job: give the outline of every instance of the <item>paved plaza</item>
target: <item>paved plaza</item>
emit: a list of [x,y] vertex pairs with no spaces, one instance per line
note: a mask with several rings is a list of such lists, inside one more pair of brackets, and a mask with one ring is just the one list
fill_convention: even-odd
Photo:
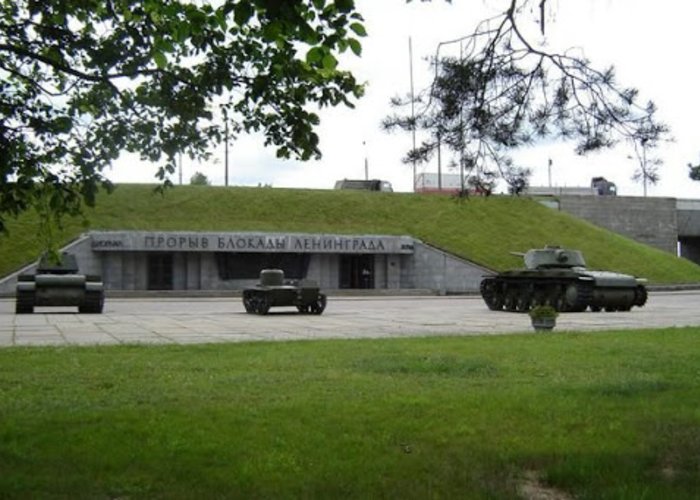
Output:
[[[246,314],[239,298],[107,298],[103,314],[77,314],[76,308],[38,308],[32,315],[14,315],[14,299],[0,299],[0,346],[123,344],[143,343],[152,344],[180,344],[232,342],[457,335],[499,334],[532,331],[528,315],[489,311],[479,296],[413,297],[330,297],[326,311],[321,316],[301,315],[291,308],[273,308],[267,316]],[[559,316],[556,332],[684,326],[700,326],[699,291],[650,293],[649,304],[626,313],[567,313]]]

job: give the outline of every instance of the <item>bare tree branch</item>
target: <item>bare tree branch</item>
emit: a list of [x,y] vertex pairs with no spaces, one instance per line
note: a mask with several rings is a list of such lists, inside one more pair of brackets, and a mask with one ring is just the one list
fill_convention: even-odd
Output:
[[[656,119],[654,103],[643,105],[637,103],[638,90],[617,85],[613,68],[601,71],[591,66],[588,60],[571,50],[561,53],[549,51],[535,46],[520,28],[519,21],[530,0],[512,0],[502,15],[480,22],[472,34],[439,44],[432,62],[435,76],[431,85],[419,94],[422,105],[415,120],[395,115],[384,120],[384,128],[409,130],[413,127],[423,130],[432,138],[406,156],[412,160],[428,162],[437,147],[437,134],[448,139],[444,141],[458,157],[470,157],[477,175],[496,170],[502,175],[512,164],[508,153],[545,136],[576,141],[576,152],[582,154],[599,149],[611,147],[623,140],[637,145],[643,139],[648,147],[667,139],[668,127]],[[538,7],[540,33],[544,33],[546,0],[539,0]],[[441,55],[447,46],[460,46],[460,57]],[[410,104],[410,100],[395,100],[399,107]]]

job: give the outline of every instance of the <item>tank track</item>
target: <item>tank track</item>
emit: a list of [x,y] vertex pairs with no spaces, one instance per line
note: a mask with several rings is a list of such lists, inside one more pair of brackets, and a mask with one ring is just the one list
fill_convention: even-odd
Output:
[[257,290],[245,290],[243,294],[243,301],[244,307],[247,313],[253,313],[261,315],[265,315],[268,313],[271,306],[270,302],[266,294]]
[[[272,305],[281,305],[272,303],[270,295],[264,291],[258,290],[244,290],[242,297],[243,304],[246,312],[250,314],[267,315]],[[320,315],[325,310],[327,303],[327,299],[326,294],[318,293],[315,299],[311,301],[282,304],[288,306],[296,306],[298,313]]]
[[18,291],[16,296],[15,311],[16,314],[32,314],[34,311],[34,297],[33,293],[29,292],[24,292]]
[[86,293],[83,303],[78,306],[79,313],[94,314],[101,314],[103,310],[104,302],[104,294],[100,292],[92,292],[90,293]]
[[531,280],[503,279],[496,277],[487,277],[480,283],[480,292],[488,308],[497,311],[504,310],[512,312],[526,312],[536,305],[550,305],[561,312],[582,312],[586,310],[593,298],[594,287],[592,282],[564,280]]
[[635,291],[635,297],[633,305],[640,307],[644,306],[646,304],[648,297],[648,293],[646,287],[643,285],[638,285]]

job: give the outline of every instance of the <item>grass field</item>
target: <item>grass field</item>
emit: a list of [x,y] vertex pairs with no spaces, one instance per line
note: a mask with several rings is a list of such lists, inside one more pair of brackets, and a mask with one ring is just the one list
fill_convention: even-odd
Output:
[[583,499],[697,498],[700,485],[700,328],[585,334],[540,334],[471,337],[187,346],[135,346],[55,348],[13,348],[0,350],[0,498],[511,498],[533,496],[533,492],[566,494]]
[[[462,202],[446,197],[400,193],[380,193],[349,191],[257,188],[233,188],[198,186],[179,186],[166,192],[165,196],[154,194],[152,185],[120,185],[112,195],[99,196],[97,208],[86,212],[86,220],[67,221],[62,239],[66,243],[88,229],[119,230],[253,231],[318,232],[345,234],[371,234],[410,235],[491,269],[499,270],[522,266],[521,259],[508,253],[555,244],[582,250],[590,267],[627,273],[646,278],[653,283],[700,283],[700,267],[686,260],[635,242],[562,213],[545,207],[531,199],[502,196],[486,198],[474,197]],[[35,215],[28,214],[8,223],[9,235],[0,235],[0,276],[36,259],[42,250]]]

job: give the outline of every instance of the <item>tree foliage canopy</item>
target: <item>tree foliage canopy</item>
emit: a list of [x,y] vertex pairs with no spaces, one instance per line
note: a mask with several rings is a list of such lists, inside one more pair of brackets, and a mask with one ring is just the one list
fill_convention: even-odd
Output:
[[82,202],[92,203],[99,186],[109,184],[101,172],[124,152],[137,153],[141,159],[160,164],[157,174],[164,181],[175,169],[175,157],[182,152],[194,159],[206,158],[210,146],[223,139],[224,118],[235,131],[262,132],[266,145],[275,147],[278,156],[305,159],[320,156],[319,141],[314,129],[320,119],[307,105],[330,106],[349,104],[363,92],[351,73],[339,69],[338,54],[349,49],[359,56],[365,29],[352,0],[223,0],[215,7],[206,2],[178,0],[0,0],[0,230],[7,214],[17,214],[33,205],[38,191],[50,207],[55,213],[78,212]]
[[192,185],[207,186],[211,184],[210,181],[206,175],[201,172],[197,171],[191,176],[190,181],[190,185]]
[[[393,104],[401,108],[413,103],[416,113],[393,114],[384,121],[385,129],[424,130],[430,137],[407,154],[405,162],[427,162],[442,145],[454,151],[466,173],[480,176],[496,170],[506,179],[513,178],[508,152],[547,136],[576,141],[575,151],[580,154],[613,146],[622,139],[650,148],[667,134],[668,128],[655,117],[656,109],[653,103],[639,104],[637,89],[618,86],[613,68],[597,70],[578,51],[552,52],[531,41],[545,32],[545,0],[511,0],[502,15],[481,22],[472,34],[440,45],[432,63],[436,72],[432,84],[418,96],[394,100]],[[534,25],[520,21],[534,14],[540,33],[532,34],[521,27]],[[439,53],[449,45],[458,47],[460,56],[443,56]]]

